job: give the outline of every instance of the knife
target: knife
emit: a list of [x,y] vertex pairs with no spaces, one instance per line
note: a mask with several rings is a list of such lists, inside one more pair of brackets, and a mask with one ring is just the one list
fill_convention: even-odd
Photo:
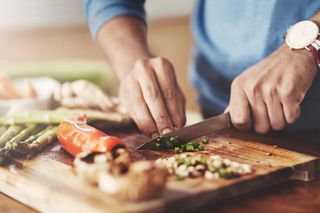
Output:
[[[230,127],[232,126],[229,113],[225,113],[217,116],[213,117],[192,125],[188,126],[182,128],[169,133],[163,135],[164,137],[177,136],[179,140],[182,144],[188,143],[190,140],[203,136],[207,135],[215,131]],[[158,138],[154,138],[141,145],[136,149],[141,150],[155,150],[156,146],[155,145],[157,141],[155,140]]]

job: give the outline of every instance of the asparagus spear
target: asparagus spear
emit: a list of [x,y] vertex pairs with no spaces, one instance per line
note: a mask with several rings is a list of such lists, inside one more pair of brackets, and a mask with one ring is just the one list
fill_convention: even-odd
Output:
[[0,165],[4,164],[10,160],[11,156],[11,152],[15,145],[15,144],[20,142],[24,140],[37,128],[38,128],[37,126],[32,124],[33,125],[29,125],[19,133],[15,136],[9,141],[8,141],[4,147],[0,149]]
[[30,144],[34,141],[38,139],[40,137],[46,132],[52,128],[51,124],[50,126],[48,126],[44,129],[37,132],[32,135],[31,134],[28,138],[21,142],[15,143],[12,144],[12,150],[15,155],[22,156],[26,155],[28,152],[28,144]]
[[83,110],[61,109],[55,110],[44,110],[34,111],[13,116],[4,116],[0,117],[0,124],[18,124],[31,123],[54,124],[59,124],[62,120],[67,119],[71,120],[76,118],[80,115],[86,115],[88,121],[105,121],[121,123],[126,124],[130,124],[130,117],[125,115],[126,114],[112,113],[113,112],[108,113],[92,110]]
[[29,143],[27,147],[28,149],[28,156],[26,157],[30,158],[36,153],[38,152],[47,145],[53,141],[56,137],[57,131],[59,126],[55,126],[50,129],[49,129],[42,135],[30,144]]
[[13,138],[16,134],[21,131],[23,127],[21,126],[13,125],[9,127],[0,137],[0,148],[3,148],[9,140]]

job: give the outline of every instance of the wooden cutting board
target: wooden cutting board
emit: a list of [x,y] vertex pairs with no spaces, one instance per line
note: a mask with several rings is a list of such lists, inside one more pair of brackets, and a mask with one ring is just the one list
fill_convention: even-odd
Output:
[[[216,201],[286,181],[295,180],[309,181],[319,177],[320,169],[320,133],[300,133],[293,135],[277,135],[261,136],[250,133],[245,133],[231,129],[218,132],[209,136],[211,142],[207,146],[207,154],[217,154],[235,161],[252,165],[254,173],[237,179],[219,180],[190,179],[182,181],[170,180],[162,196],[158,199],[136,203],[127,203],[121,202],[110,196],[101,192],[96,188],[86,184],[76,177],[72,169],[72,157],[62,150],[56,143],[49,147],[42,153],[31,160],[23,160],[7,167],[0,168],[0,191],[41,212],[69,212],[147,212],[176,211],[189,210]],[[171,152],[145,151],[138,152],[134,149],[146,140],[143,135],[132,132],[114,133],[123,138],[129,150],[136,160],[141,159],[154,159],[158,157],[171,155]]]

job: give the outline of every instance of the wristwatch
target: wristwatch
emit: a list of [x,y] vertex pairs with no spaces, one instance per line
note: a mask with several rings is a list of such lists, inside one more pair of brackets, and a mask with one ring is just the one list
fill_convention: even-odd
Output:
[[285,36],[285,40],[286,44],[291,48],[289,49],[302,49],[304,48],[311,52],[314,56],[319,68],[320,68],[320,38],[319,29],[318,25],[314,22],[309,20],[304,20],[306,21],[301,21],[293,25],[288,29],[286,34]]

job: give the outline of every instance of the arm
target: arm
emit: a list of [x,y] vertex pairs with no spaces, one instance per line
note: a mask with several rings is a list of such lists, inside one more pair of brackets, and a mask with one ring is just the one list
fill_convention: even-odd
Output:
[[[177,83],[173,66],[167,59],[159,57],[153,57],[148,48],[146,36],[148,31],[142,19],[127,12],[123,15],[117,15],[103,24],[97,32],[97,37],[109,60],[120,81],[119,95],[122,102],[127,108],[132,117],[141,131],[150,136],[160,133],[165,133],[169,132],[174,128],[179,128],[183,126],[185,122],[185,102],[184,97]],[[124,7],[125,10],[138,12],[133,9],[132,0],[120,0],[124,3],[132,2]],[[110,9],[112,5],[104,5],[104,8]]]
[[[283,44],[269,56],[260,62],[250,67],[237,77],[233,82],[231,88],[231,95],[229,104],[229,108],[233,124],[240,129],[250,129],[252,125],[256,131],[260,133],[267,133],[270,129],[279,130],[283,129],[286,123],[292,124],[300,117],[300,106],[318,71],[318,67],[312,53],[304,49],[298,50],[290,50],[286,44]],[[320,11],[310,19],[320,24]]]
[[108,59],[120,80],[124,78],[131,70],[131,69],[137,60],[151,58],[151,54],[149,51],[146,37],[147,33],[147,29],[143,22],[135,18],[129,17],[118,17],[105,24],[101,29],[97,36],[100,44],[103,48]]

